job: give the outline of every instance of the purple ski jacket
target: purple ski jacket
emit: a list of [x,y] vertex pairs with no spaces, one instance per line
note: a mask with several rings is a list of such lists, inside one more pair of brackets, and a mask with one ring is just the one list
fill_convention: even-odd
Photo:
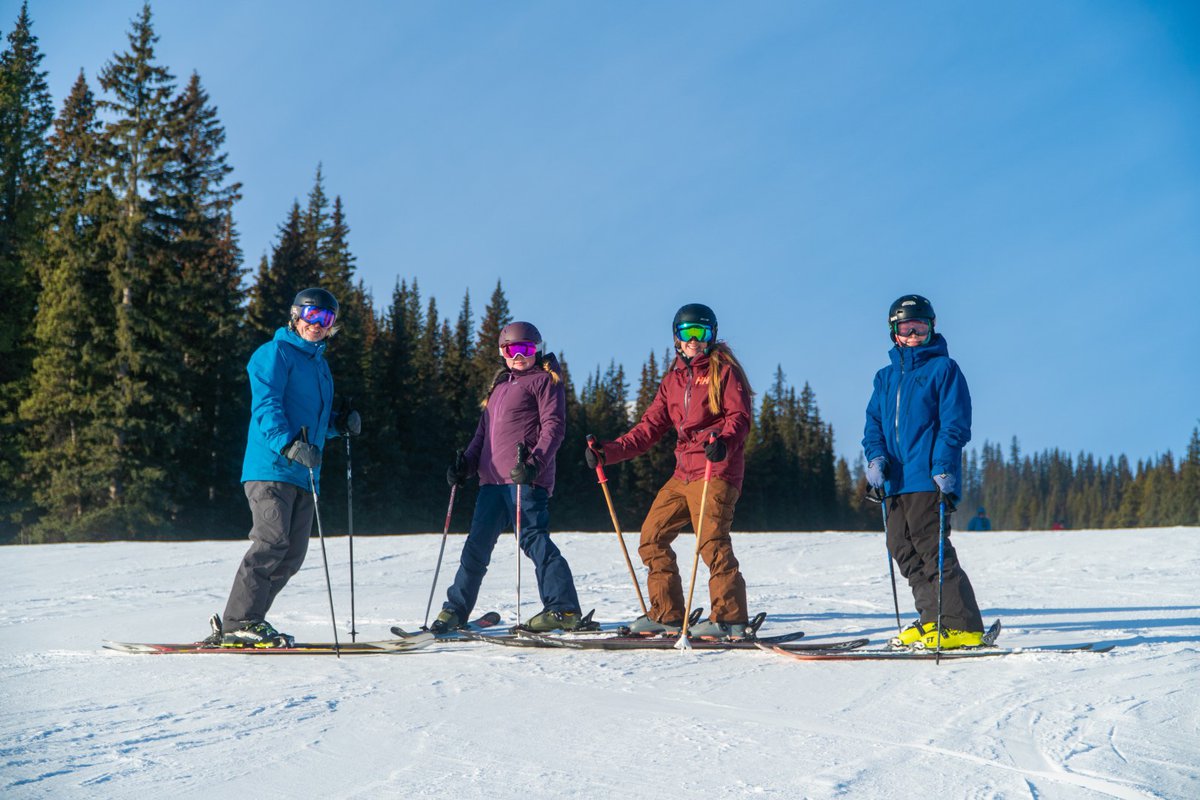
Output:
[[517,463],[517,444],[524,443],[529,451],[528,459],[538,467],[534,485],[542,487],[551,495],[554,489],[556,454],[565,437],[566,401],[565,390],[561,380],[555,381],[543,364],[560,376],[561,372],[554,354],[549,353],[526,372],[507,371],[497,376],[473,438],[465,451],[468,467],[478,472],[481,484],[511,484],[510,472]]

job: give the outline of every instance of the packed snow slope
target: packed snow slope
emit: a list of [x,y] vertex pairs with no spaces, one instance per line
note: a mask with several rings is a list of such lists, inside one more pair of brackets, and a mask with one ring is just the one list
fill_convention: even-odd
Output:
[[[192,641],[206,634],[206,618],[222,607],[245,542],[121,543],[3,548],[0,599],[0,797],[9,798],[277,797],[282,798],[727,798],[1200,798],[1200,529],[953,534],[987,619],[1002,617],[1008,647],[1098,641],[1119,645],[1109,654],[1040,653],[965,662],[803,663],[764,652],[613,652],[509,649],[481,643],[439,643],[418,653],[344,658],[126,655],[101,649],[101,640]],[[852,533],[734,534],[753,609],[770,612],[763,633],[803,628],[811,642],[864,634],[878,646],[896,627],[882,535]],[[356,621],[360,640],[387,637],[389,625],[421,626],[441,536],[355,538]],[[574,570],[581,598],[604,621],[630,620],[638,604],[614,534],[557,534]],[[278,599],[270,621],[304,640],[329,640],[331,625],[320,547],[314,539],[306,566]],[[511,535],[499,543],[478,608],[515,620],[515,547]],[[327,539],[341,637],[350,638],[349,565],[346,538]],[[455,568],[462,537],[451,537],[439,586],[439,599]],[[538,610],[528,561],[522,593],[525,617]],[[693,539],[676,542],[687,571]],[[703,565],[696,599],[708,604]],[[905,624],[912,616],[901,584]]]

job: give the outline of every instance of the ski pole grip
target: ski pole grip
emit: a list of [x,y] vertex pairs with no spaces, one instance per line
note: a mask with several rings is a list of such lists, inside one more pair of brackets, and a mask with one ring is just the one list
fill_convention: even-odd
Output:
[[[706,458],[705,463],[705,475],[704,479],[706,484],[711,480],[713,466],[713,462]],[[717,437],[715,431],[710,431],[707,439],[707,443],[710,444],[716,441]]]
[[[605,484],[607,480],[602,459],[597,457],[597,462],[596,471],[598,483]],[[588,448],[598,453],[603,453],[596,446],[596,441],[594,435],[588,434],[586,438]]]
[[301,426],[299,433],[299,437],[301,441],[305,443],[309,443],[307,426]]
[[524,441],[517,444],[517,460],[518,464],[524,464],[528,454],[528,449]]

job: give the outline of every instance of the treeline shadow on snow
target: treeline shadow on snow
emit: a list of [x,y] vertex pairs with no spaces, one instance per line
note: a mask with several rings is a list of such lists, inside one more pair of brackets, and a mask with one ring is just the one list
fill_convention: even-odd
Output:
[[[999,617],[1009,631],[1050,631],[1066,634],[1088,634],[1093,638],[1106,631],[1128,632],[1135,630],[1185,627],[1200,630],[1200,605],[1057,608],[982,608],[985,623]],[[772,613],[764,626],[764,634],[769,634],[768,627],[803,629],[807,621],[845,622],[846,631],[865,636],[886,636],[895,630],[895,612],[862,613],[858,612],[821,612],[817,613]],[[1140,644],[1200,642],[1200,634],[1189,635],[1131,636],[1124,639],[1105,639],[1105,643],[1124,646]],[[1069,617],[1082,615],[1103,617],[1097,618],[1037,621],[1038,617]],[[910,608],[901,612],[902,624],[908,625],[917,616]],[[842,631],[828,634],[809,634],[814,639],[832,636],[842,636]],[[1139,614],[1173,614],[1166,617],[1138,617]]]

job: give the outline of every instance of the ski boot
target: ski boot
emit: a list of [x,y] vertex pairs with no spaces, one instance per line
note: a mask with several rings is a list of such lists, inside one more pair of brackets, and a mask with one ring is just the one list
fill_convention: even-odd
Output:
[[544,608],[541,612],[530,617],[522,627],[526,630],[538,633],[549,633],[553,631],[577,631],[584,616],[579,612],[566,612]]
[[223,647],[287,648],[294,646],[294,637],[277,631],[272,625],[265,621],[247,623],[236,629],[223,634],[221,643]]
[[629,635],[640,636],[649,636],[665,634],[679,634],[682,627],[682,620],[675,622],[661,622],[651,619],[646,615],[641,615],[627,628]]
[[723,623],[705,619],[688,629],[688,637],[718,641],[737,641],[746,639],[748,626],[746,623]]
[[888,642],[888,647],[892,649],[908,649],[921,640],[926,634],[935,631],[935,623],[924,623],[917,621],[901,631],[898,635],[890,638]]
[[201,640],[200,644],[206,647],[218,647],[222,645],[223,641],[223,632],[221,616],[218,614],[213,614],[209,620],[211,632],[209,636]]
[[450,608],[443,608],[439,613],[437,617],[429,627],[429,632],[439,635],[449,633],[465,626],[456,611]]
[[[942,651],[963,648],[977,648],[984,645],[984,635],[982,631],[965,631],[953,629],[943,628],[941,632],[940,647]],[[938,648],[938,634],[936,626],[930,625],[931,630],[924,635],[921,640],[912,646],[916,649],[923,649],[931,652]]]

